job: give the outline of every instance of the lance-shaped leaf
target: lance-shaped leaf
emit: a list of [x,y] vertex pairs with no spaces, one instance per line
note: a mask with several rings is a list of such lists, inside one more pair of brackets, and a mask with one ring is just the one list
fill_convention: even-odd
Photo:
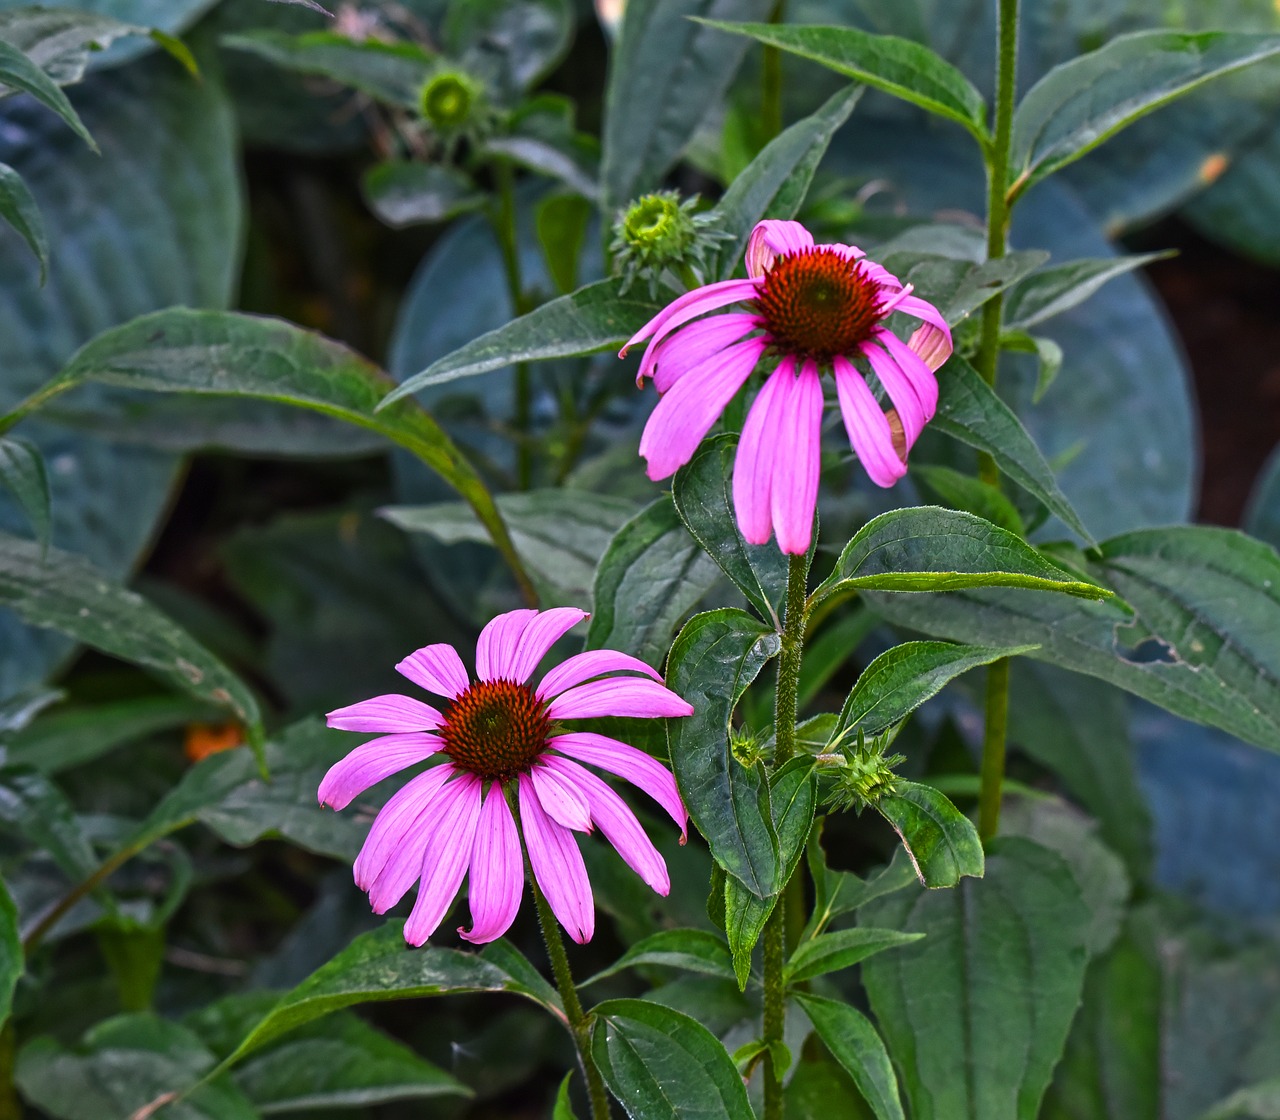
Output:
[[810,1020],[816,1032],[835,1058],[854,1080],[878,1120],[904,1120],[897,1081],[885,1046],[874,1026],[858,1011],[847,1003],[805,993],[796,993],[794,997]]
[[24,959],[19,930],[17,909],[6,885],[0,879],[0,1024],[7,1023],[11,1010],[13,993],[25,968]]
[[29,189],[19,174],[12,167],[0,162],[0,218],[9,223],[23,238],[39,262],[41,283],[46,279],[49,254],[47,237],[37,204]]
[[733,975],[731,958],[728,946],[722,937],[705,930],[677,929],[660,931],[633,944],[614,964],[582,982],[584,986],[632,967],[647,965],[658,965],[706,975],[728,978]]
[[694,616],[677,637],[668,658],[667,686],[692,704],[695,714],[683,719],[666,721],[671,765],[692,820],[707,840],[715,861],[761,899],[777,891],[781,872],[776,836],[770,814],[769,789],[760,767],[749,767],[736,760],[730,747],[730,718],[740,696],[781,646],[777,632],[740,609],[724,608]]
[[996,259],[977,262],[933,253],[897,252],[886,255],[882,263],[905,283],[912,283],[918,291],[925,292],[951,325],[956,326],[989,300],[1021,281],[1049,258],[1049,254],[1041,250],[1018,250]]
[[895,36],[877,35],[846,27],[721,22],[704,19],[706,25],[751,36],[762,43],[808,59],[958,123],[985,145],[988,141],[985,104],[980,93],[959,70],[922,44]]
[[879,797],[874,807],[897,832],[922,884],[929,889],[953,887],[964,877],[981,878],[984,874],[984,855],[982,843],[972,822],[938,790],[929,785],[897,779],[892,792]]
[[919,940],[923,935],[916,933],[902,933],[895,930],[860,927],[823,934],[801,942],[788,960],[784,972],[784,983],[790,985],[851,966],[877,953]]
[[0,769],[0,830],[14,834],[49,855],[72,881],[80,881],[97,869],[98,859],[66,795],[48,777],[23,767],[8,766]]
[[1112,279],[1170,255],[1167,251],[1153,253],[1070,261],[1038,271],[1020,283],[1005,297],[1005,327],[1010,330],[1023,330],[1064,312],[1082,303]]
[[884,513],[868,522],[843,549],[833,571],[813,593],[814,602],[847,590],[944,591],[987,586],[1015,587],[1058,592],[1096,600],[1111,597],[1112,592],[1053,563],[1020,538],[972,514],[936,507],[909,507]]
[[1053,68],[1027,92],[1014,114],[1010,174],[1013,192],[1018,193],[1053,172],[1073,162],[1139,118],[1218,77],[1280,53],[1280,36],[1234,32],[1185,32],[1154,30],[1120,36],[1094,51]]
[[374,166],[362,179],[362,191],[370,207],[380,220],[395,229],[421,224],[441,222],[484,205],[486,197],[475,188],[470,179],[456,170],[440,165],[406,161],[388,161]]
[[444,479],[471,505],[518,580],[527,585],[527,577],[486,484],[436,421],[413,402],[375,412],[392,382],[379,369],[341,344],[281,320],[229,312],[172,309],[142,316],[104,333],[82,348],[59,375],[0,422],[0,431],[51,398],[90,381],[132,390],[265,399],[312,410],[374,431],[407,448]]
[[37,539],[42,546],[48,546],[51,526],[49,487],[42,456],[35,446],[23,440],[0,436],[0,485],[9,490],[28,517]]
[[[96,146],[90,134],[72,105],[55,81],[51,78],[33,61],[19,49],[6,41],[0,39],[0,87],[8,86],[10,91],[25,92],[58,115],[86,143],[96,150]],[[0,96],[5,95],[0,88]]]

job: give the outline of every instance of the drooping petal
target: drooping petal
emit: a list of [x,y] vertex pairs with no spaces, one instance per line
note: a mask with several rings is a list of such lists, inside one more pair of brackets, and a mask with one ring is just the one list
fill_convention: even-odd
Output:
[[689,716],[694,709],[683,699],[655,681],[636,678],[606,678],[587,682],[562,693],[550,701],[546,714],[552,719],[582,719],[610,716],[648,718]]
[[[736,342],[761,325],[760,317],[749,313],[730,313],[712,316],[689,324],[677,333],[670,334],[654,351],[651,364],[655,387],[663,394],[683,375],[726,347]],[[648,371],[642,366],[642,373],[648,375]]]
[[624,358],[631,347],[646,339],[651,339],[642,363],[642,371],[650,367],[654,349],[661,339],[673,330],[698,316],[724,306],[754,298],[758,290],[754,280],[736,280],[723,281],[695,288],[674,300],[640,329],[621,349],[619,356]]
[[836,356],[833,361],[837,393],[845,426],[851,443],[869,477],[878,485],[885,487],[891,486],[906,473],[906,466],[895,451],[889,422],[876,399],[862,377],[846,359]]
[[399,662],[395,667],[397,671],[416,684],[428,691],[454,700],[469,687],[470,681],[464,665],[455,648],[445,643],[438,643],[421,648]]
[[591,825],[590,810],[585,798],[580,791],[556,772],[539,763],[531,768],[529,775],[533,790],[543,808],[551,819],[566,828],[576,831],[589,832]]
[[546,765],[574,784],[586,799],[592,820],[628,865],[648,886],[664,897],[670,890],[670,880],[665,862],[624,800],[600,778],[570,760],[552,757],[548,759]]
[[[928,418],[917,391],[897,361],[872,341],[866,341],[860,347],[860,352],[865,356],[893,404],[902,423],[907,448],[912,446],[922,430]],[[874,341],[883,341],[886,336],[892,337],[888,330],[880,328],[873,332]]]
[[545,813],[534,791],[528,775],[521,774],[518,781],[520,815],[531,869],[554,914],[573,940],[584,944],[594,933],[594,901],[583,858],[572,832],[558,824]]
[[456,771],[452,764],[446,763],[415,777],[390,798],[377,815],[353,867],[354,880],[361,889],[369,892],[394,856],[408,855],[409,859],[409,874],[402,888],[378,911],[378,901],[370,896],[376,912],[381,912],[398,901],[417,878],[420,871],[420,855],[425,841],[417,822],[430,808],[432,802],[442,786]]
[[[883,346],[904,375],[919,401],[926,421],[931,420],[936,411],[938,396],[938,382],[933,372],[921,357],[889,331],[883,329],[876,332],[875,339]],[[907,442],[909,448],[915,440],[909,438]]]
[[617,671],[633,671],[642,673],[661,683],[661,675],[649,665],[635,657],[615,650],[587,650],[571,657],[548,671],[535,691],[537,697],[544,700],[556,695],[569,688],[602,674]]
[[511,663],[520,638],[529,624],[539,612],[532,609],[520,609],[498,615],[485,625],[477,639],[476,670],[478,680],[485,681],[501,679],[505,670]]
[[745,254],[745,262],[748,276],[755,280],[762,277],[771,269],[777,257],[796,252],[814,245],[813,237],[801,223],[788,220],[763,220],[755,226],[749,238]]
[[444,725],[443,715],[434,708],[416,699],[396,694],[386,694],[355,703],[328,713],[326,719],[329,727],[348,731],[398,733],[432,731]]
[[742,536],[751,544],[765,544],[772,534],[770,498],[774,481],[774,450],[770,442],[773,414],[786,390],[788,380],[794,380],[795,357],[788,355],[782,358],[753,401],[745,420],[734,463],[732,484],[735,513]]
[[655,481],[667,477],[691,459],[701,441],[731,399],[749,376],[769,343],[768,338],[760,337],[745,340],[723,350],[683,377],[661,398],[648,420],[642,434],[639,451],[648,462],[648,477]]
[[424,760],[445,747],[444,739],[432,734],[416,732],[383,736],[369,741],[357,747],[329,769],[319,786],[318,801],[337,810],[344,808],[357,796],[387,777]]
[[493,782],[483,802],[470,857],[469,903],[473,927],[469,930],[459,927],[458,933],[466,940],[478,944],[492,941],[503,935],[514,921],[520,905],[524,880],[523,859],[518,832],[500,782]]
[[469,863],[480,813],[482,784],[475,775],[466,774],[444,787],[438,799],[437,816],[422,856],[421,867],[422,876],[416,901],[404,928],[405,941],[416,946],[422,945],[437,928],[455,898]]
[[554,644],[577,623],[588,617],[587,612],[576,608],[560,607],[539,612],[529,623],[522,635],[510,660],[499,675],[517,683],[525,683]]
[[634,784],[655,800],[668,814],[681,830],[683,842],[687,827],[687,813],[672,773],[666,766],[637,748],[595,732],[569,732],[548,740],[548,746],[567,756],[598,767]]
[[811,541],[820,471],[821,429],[823,394],[816,364],[810,360],[804,363],[799,376],[787,385],[781,408],[776,412],[775,476],[770,499],[773,521],[779,549],[786,554],[801,555],[807,551]]
[[896,310],[923,320],[925,326],[914,332],[908,344],[926,363],[932,371],[936,371],[949,357],[954,347],[950,328],[945,318],[934,305],[918,297],[912,296],[898,303]]

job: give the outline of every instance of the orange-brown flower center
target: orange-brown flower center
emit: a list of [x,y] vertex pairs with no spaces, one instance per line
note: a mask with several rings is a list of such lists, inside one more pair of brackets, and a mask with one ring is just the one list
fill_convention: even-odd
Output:
[[848,355],[862,342],[867,340],[881,316],[878,310],[880,284],[868,276],[859,262],[848,259],[833,249],[814,247],[779,257],[765,277],[757,304],[777,350],[823,362],[838,354]]
[[486,780],[506,781],[527,770],[544,750],[552,726],[544,704],[528,686],[504,680],[475,682],[445,710],[445,727],[440,732],[452,762]]

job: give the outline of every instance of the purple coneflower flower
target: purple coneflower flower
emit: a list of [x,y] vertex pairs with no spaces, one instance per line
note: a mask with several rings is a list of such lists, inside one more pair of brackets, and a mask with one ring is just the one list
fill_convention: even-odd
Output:
[[[880,486],[889,487],[906,472],[906,454],[936,409],[938,390],[934,374],[953,350],[950,329],[939,311],[852,245],[815,245],[811,234],[798,222],[766,220],[754,228],[746,250],[747,279],[716,282],[681,295],[643,327],[620,352],[648,338],[637,382],[651,375],[661,395],[639,442],[651,480],[666,478],[689,461],[714,422],[766,354],[780,358],[747,413],[734,465],[733,496],[739,526],[746,541],[763,545],[775,531],[782,552],[800,554],[809,547],[818,486],[823,395],[820,372],[831,370],[848,437],[870,478]],[[924,321],[908,342],[902,342],[883,322],[895,310]],[[850,359],[864,357],[893,406],[887,413]],[[705,318],[699,316],[739,302],[748,310]]]
[[[448,700],[443,712],[419,700],[396,694],[375,697],[328,713],[329,727],[384,734],[358,747],[330,769],[319,787],[319,801],[339,810],[383,778],[438,755],[448,759],[410,779],[381,809],[354,864],[354,877],[378,914],[392,908],[418,880],[418,895],[404,931],[407,942],[421,946],[442,921],[469,869],[472,929],[458,931],[474,944],[492,941],[508,930],[519,908],[524,881],[521,829],[531,869],[557,918],[576,942],[589,941],[595,927],[593,898],[583,859],[572,833],[597,827],[630,867],[655,891],[665,896],[671,887],[665,863],[625,803],[606,782],[580,764],[585,762],[639,785],[672,817],[684,836],[687,814],[670,771],[646,753],[600,734],[563,728],[561,722],[608,716],[651,718],[691,715],[693,707],[664,687],[657,671],[630,655],[608,650],[583,651],[550,670],[536,688],[526,683],[552,645],[587,614],[579,609],[560,608],[544,611],[518,610],[497,616],[480,632],[476,654],[476,680],[471,680],[456,649],[446,644],[426,645],[395,666],[412,682]],[[510,789],[518,799],[520,830],[506,798]],[[602,675],[622,671],[644,677]]]

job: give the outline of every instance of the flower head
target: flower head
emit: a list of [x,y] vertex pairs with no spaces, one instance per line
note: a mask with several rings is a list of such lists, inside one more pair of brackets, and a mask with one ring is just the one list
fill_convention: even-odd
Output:
[[422,117],[436,134],[447,141],[482,135],[490,127],[492,114],[488,101],[485,87],[481,80],[464,69],[443,65],[424,83],[419,92],[419,109]]
[[[517,610],[495,617],[479,634],[475,681],[470,678],[455,648],[441,643],[421,648],[395,666],[407,679],[448,701],[441,710],[405,695],[382,695],[328,713],[329,727],[380,734],[332,766],[319,787],[319,801],[339,810],[383,778],[428,760],[436,763],[408,781],[379,811],[354,866],[355,883],[368,893],[375,913],[385,913],[419,881],[418,896],[404,930],[407,942],[420,946],[440,925],[468,871],[472,927],[458,932],[473,943],[492,941],[508,930],[519,908],[525,878],[520,831],[533,873],[558,920],[576,941],[586,942],[594,931],[594,905],[583,859],[572,833],[599,829],[630,867],[653,889],[664,896],[671,887],[664,861],[619,795],[583,762],[633,782],[656,800],[685,834],[687,814],[670,771],[642,751],[600,734],[563,727],[563,722],[607,716],[651,718],[690,715],[693,707],[667,689],[654,669],[621,651],[595,650],[580,653],[550,670],[535,688],[528,680],[552,645],[587,615],[576,608]],[[519,829],[506,797],[509,791],[518,802]]]
[[[645,427],[640,446],[651,479],[664,479],[690,460],[707,431],[765,356],[778,359],[747,414],[734,466],[733,491],[737,520],[746,541],[763,545],[775,532],[782,552],[803,554],[810,544],[819,475],[823,392],[820,374],[831,373],[849,440],[872,481],[889,487],[906,472],[905,456],[936,409],[938,392],[935,372],[952,352],[951,333],[941,313],[853,245],[816,243],[805,227],[794,221],[762,221],[753,230],[745,253],[748,278],[709,284],[680,296],[650,321],[623,348],[648,340],[637,381],[652,376],[662,397]],[[905,344],[884,323],[896,311],[923,322]],[[864,359],[893,407],[885,410],[853,361]],[[745,310],[703,318],[706,313],[740,303]]]
[[715,218],[710,214],[696,214],[697,196],[682,201],[676,191],[662,191],[642,196],[617,217],[610,249],[614,256],[614,270],[621,275],[623,293],[640,278],[646,279],[651,296],[656,295],[661,277],[667,269],[678,272],[686,268],[704,269],[707,252],[730,235],[715,228]]

